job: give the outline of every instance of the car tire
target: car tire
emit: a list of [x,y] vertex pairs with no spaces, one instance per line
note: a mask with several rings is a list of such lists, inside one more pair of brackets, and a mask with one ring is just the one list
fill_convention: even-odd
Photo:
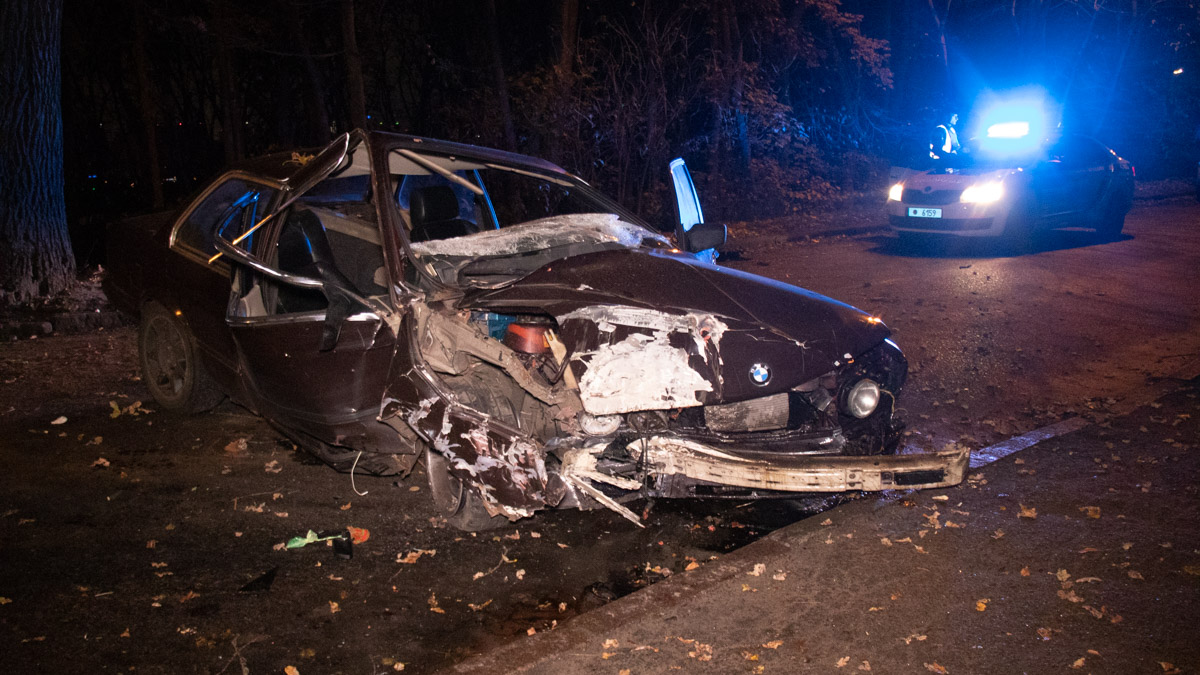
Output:
[[1015,202],[1007,214],[1003,231],[1003,238],[1014,253],[1020,254],[1032,252],[1035,247],[1035,225],[1036,217],[1034,203],[1026,198]]
[[158,303],[149,303],[143,308],[138,333],[139,362],[143,380],[159,407],[166,410],[193,414],[210,410],[224,400],[224,394],[208,374],[199,356],[195,340],[185,322]]
[[[502,515],[492,516],[484,507],[482,495],[477,487],[464,482],[450,470],[450,460],[440,452],[432,448],[427,448],[425,458],[426,470],[435,507],[449,524],[461,530],[471,532],[485,531],[507,525],[510,521]],[[479,365],[460,376],[447,379],[447,384],[461,403],[507,424],[517,426],[518,417],[510,396],[503,395],[512,389],[511,381],[503,373],[489,366]]]

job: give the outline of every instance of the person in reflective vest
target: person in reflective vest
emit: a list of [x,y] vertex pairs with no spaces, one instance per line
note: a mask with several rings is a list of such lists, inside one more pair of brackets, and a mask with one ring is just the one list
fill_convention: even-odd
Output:
[[936,126],[931,137],[929,149],[929,154],[932,159],[940,159],[948,155],[957,154],[960,147],[955,128],[958,120],[958,113],[952,113],[946,123]]

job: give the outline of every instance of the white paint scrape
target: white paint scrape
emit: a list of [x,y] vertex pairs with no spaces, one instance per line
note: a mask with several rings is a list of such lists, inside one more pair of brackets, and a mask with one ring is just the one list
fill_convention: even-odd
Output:
[[554,216],[540,219],[497,230],[487,230],[474,234],[455,238],[411,243],[411,249],[418,254],[470,257],[511,255],[578,243],[615,243],[628,247],[640,246],[644,240],[657,240],[667,244],[666,239],[642,227],[620,220],[616,214],[599,213]]
[[657,330],[653,335],[634,334],[618,343],[602,346],[592,353],[585,373],[579,383],[584,410],[594,415],[603,415],[635,411],[678,408],[700,405],[696,392],[713,390],[713,385],[689,365],[687,351],[669,345],[669,333]]

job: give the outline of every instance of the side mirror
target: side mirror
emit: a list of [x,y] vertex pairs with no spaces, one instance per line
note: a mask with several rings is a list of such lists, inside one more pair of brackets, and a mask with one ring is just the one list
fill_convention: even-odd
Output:
[[695,253],[710,249],[718,249],[724,246],[727,240],[727,228],[724,224],[710,223],[700,223],[695,225],[689,230],[683,233],[680,244],[689,252]]

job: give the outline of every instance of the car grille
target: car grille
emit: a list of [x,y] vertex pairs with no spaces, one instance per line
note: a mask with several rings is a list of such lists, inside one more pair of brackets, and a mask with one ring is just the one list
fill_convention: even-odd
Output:
[[721,432],[739,432],[772,430],[786,427],[789,419],[790,411],[789,397],[787,392],[736,403],[704,406],[705,423],[710,430]]
[[914,229],[934,231],[964,231],[983,230],[992,227],[993,218],[954,219],[948,218],[911,218],[903,216],[890,216],[890,222],[892,226],[904,229]]
[[902,202],[906,205],[922,206],[933,205],[943,205],[957,202],[961,198],[962,190],[936,190],[928,192],[909,188],[903,191]]

